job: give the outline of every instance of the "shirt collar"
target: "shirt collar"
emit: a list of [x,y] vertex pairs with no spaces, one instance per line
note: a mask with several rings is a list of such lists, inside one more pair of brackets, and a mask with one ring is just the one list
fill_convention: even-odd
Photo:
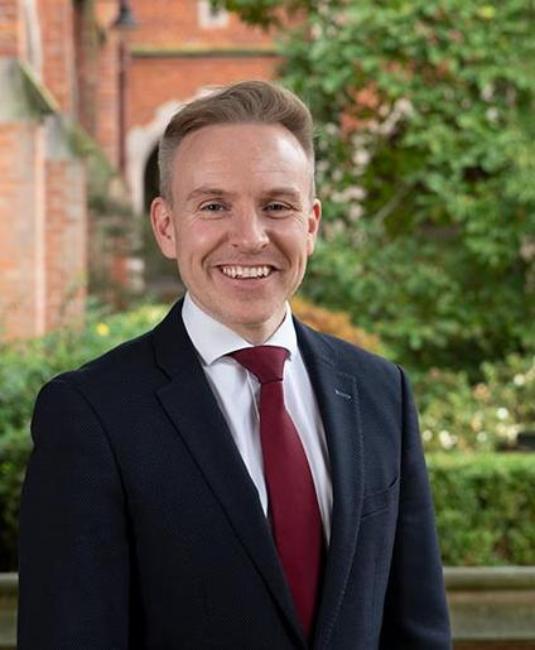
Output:
[[[188,292],[186,292],[182,309],[182,318],[188,334],[193,344],[205,365],[210,365],[219,359],[239,349],[254,346],[231,329],[209,315],[195,303]],[[287,301],[285,316],[280,326],[264,344],[283,347],[289,351],[289,361],[297,350],[297,341],[295,329],[289,304]]]

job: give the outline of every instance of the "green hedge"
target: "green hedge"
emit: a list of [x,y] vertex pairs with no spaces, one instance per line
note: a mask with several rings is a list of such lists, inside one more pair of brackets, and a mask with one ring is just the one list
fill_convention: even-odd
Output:
[[[430,454],[427,459],[434,497],[443,562],[447,565],[535,565],[535,454]],[[0,440],[0,571],[16,570],[16,544],[19,495],[30,445],[29,436],[25,432],[8,435]]]
[[443,560],[445,565],[535,565],[535,453],[445,454],[428,454],[428,465],[433,492]]
[[31,440],[28,432],[12,432],[8,435],[0,436],[0,572],[17,570],[17,529],[20,494],[27,461],[31,448]]

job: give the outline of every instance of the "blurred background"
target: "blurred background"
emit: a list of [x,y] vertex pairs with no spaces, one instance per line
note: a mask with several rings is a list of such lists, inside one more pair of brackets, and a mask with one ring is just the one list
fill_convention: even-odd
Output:
[[223,84],[249,78],[276,79],[299,94],[310,105],[316,124],[317,188],[325,210],[321,238],[303,286],[293,303],[294,313],[314,327],[352,341],[407,367],[414,384],[432,486],[457,648],[535,648],[535,177],[535,6],[524,0],[389,0],[227,0],[0,0],[0,572],[0,648],[14,647],[18,499],[31,442],[28,423],[38,388],[55,373],[74,367],[154,325],[183,290],[174,263],[160,257],[152,238],[147,210],[158,189],[157,146],[168,120],[184,103]]

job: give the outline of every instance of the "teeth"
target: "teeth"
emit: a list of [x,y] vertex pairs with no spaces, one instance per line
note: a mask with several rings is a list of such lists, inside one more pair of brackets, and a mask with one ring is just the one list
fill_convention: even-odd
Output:
[[251,267],[237,266],[224,266],[220,268],[224,274],[232,278],[256,278],[265,277],[269,275],[271,271],[270,267],[266,266]]

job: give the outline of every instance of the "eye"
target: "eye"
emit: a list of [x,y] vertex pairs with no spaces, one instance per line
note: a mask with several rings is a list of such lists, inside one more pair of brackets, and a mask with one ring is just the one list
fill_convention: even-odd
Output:
[[215,213],[220,212],[226,210],[226,206],[223,203],[215,201],[211,201],[211,202],[201,205],[200,209],[203,211]]
[[288,205],[278,202],[273,202],[267,204],[265,209],[270,212],[274,212],[277,213],[284,212],[290,210],[290,208]]

